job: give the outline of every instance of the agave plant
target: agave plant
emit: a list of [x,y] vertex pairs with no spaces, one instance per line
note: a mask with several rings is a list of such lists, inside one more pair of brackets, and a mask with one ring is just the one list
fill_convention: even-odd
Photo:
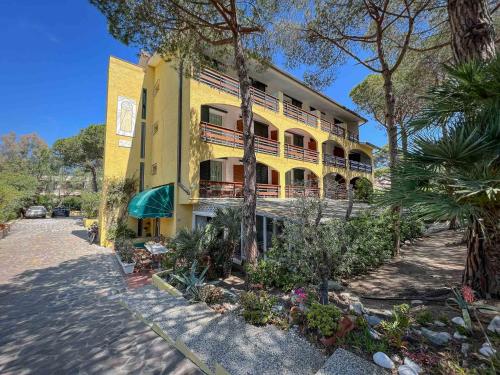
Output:
[[452,288],[452,291],[455,297],[451,297],[445,302],[449,305],[450,302],[455,303],[461,311],[463,320],[464,320],[465,326],[466,331],[470,333],[472,330],[472,323],[469,311],[469,303],[464,297],[461,292],[458,288]]
[[189,273],[181,274],[182,275],[172,274],[175,279],[181,283],[185,288],[185,293],[195,300],[199,300],[200,294],[200,289],[205,282],[205,275],[209,267],[206,267],[199,275],[197,271],[198,262],[194,261],[191,266]]

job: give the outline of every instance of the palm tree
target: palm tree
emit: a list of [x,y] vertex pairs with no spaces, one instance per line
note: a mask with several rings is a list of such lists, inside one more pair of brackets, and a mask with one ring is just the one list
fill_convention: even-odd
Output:
[[[453,68],[448,68],[448,78],[442,85],[431,90],[425,110],[415,125],[426,130],[415,137],[414,145],[404,157],[400,166],[396,169],[391,188],[380,197],[380,201],[385,204],[400,203],[425,219],[446,220],[456,217],[467,229],[467,258],[463,275],[463,284],[470,286],[483,297],[500,297],[500,108],[500,58],[488,63],[472,62]],[[444,136],[437,131],[444,125],[448,131]]]
[[228,277],[231,273],[232,258],[240,242],[241,236],[241,209],[232,207],[227,207],[223,208],[217,208],[215,215],[210,224],[220,238],[219,247],[219,258],[218,264],[222,264],[222,271],[223,277]]

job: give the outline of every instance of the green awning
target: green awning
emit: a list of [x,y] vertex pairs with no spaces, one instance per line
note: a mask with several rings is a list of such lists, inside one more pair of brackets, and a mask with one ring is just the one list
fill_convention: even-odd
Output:
[[130,202],[128,206],[128,212],[131,217],[140,218],[159,218],[172,217],[174,204],[174,186],[173,184],[167,185],[156,188],[146,190],[135,195]]

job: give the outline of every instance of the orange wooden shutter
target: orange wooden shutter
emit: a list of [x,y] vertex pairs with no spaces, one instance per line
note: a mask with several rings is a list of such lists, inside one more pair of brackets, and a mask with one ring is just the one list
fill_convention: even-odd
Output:
[[271,139],[277,141],[278,139],[278,131],[271,131]]
[[316,151],[317,149],[316,145],[316,141],[312,139],[308,142],[308,148],[309,150],[313,150]]
[[244,120],[240,119],[238,120],[237,121],[237,130],[241,132],[243,131],[243,121]]
[[243,182],[244,180],[244,172],[243,165],[233,165],[233,182]]
[[278,171],[273,170],[271,171],[272,183],[274,185],[278,185],[279,183],[279,175]]

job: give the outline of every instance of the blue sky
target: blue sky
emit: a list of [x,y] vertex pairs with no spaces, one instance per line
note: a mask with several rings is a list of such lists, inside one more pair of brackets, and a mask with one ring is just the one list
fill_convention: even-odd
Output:
[[[73,135],[88,124],[104,122],[108,55],[113,55],[136,63],[138,49],[123,45],[108,34],[105,18],[85,0],[30,0],[22,1],[0,0],[0,23],[2,27],[0,42],[2,49],[0,56],[0,102],[2,106],[0,113],[0,135],[12,131],[21,134],[36,132],[50,144],[59,138]],[[349,98],[349,91],[367,75],[368,71],[351,62],[339,69],[336,81],[323,92],[349,108],[355,108]],[[386,143],[386,134],[371,121],[361,127],[361,139],[381,146]]]

